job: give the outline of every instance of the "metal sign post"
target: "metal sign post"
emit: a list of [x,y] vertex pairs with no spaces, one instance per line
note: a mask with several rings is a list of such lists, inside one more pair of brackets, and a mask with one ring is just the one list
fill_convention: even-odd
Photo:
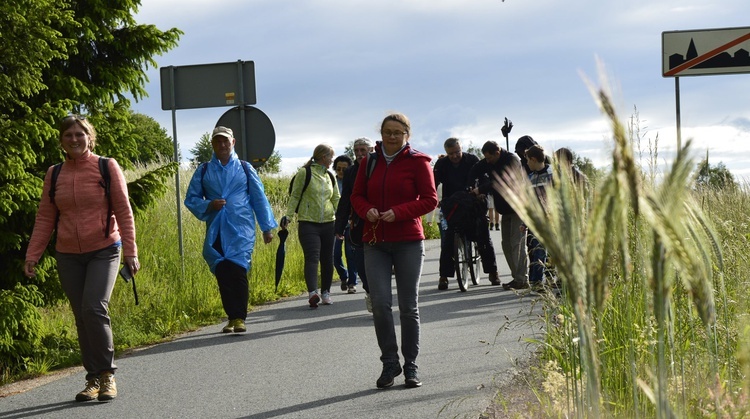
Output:
[[[237,152],[241,159],[248,160],[255,166],[261,166],[273,152],[275,144],[275,134],[270,119],[261,111],[248,105],[256,104],[254,61],[239,61],[233,62],[184,66],[169,66],[160,68],[162,109],[172,111],[173,136],[175,160],[179,162],[179,150],[176,126],[176,110],[215,107],[236,106],[236,109],[250,109],[250,113],[238,112],[238,122],[230,121],[223,123],[221,118],[216,125],[224,125],[241,134],[239,141],[243,148],[237,147],[242,153]],[[176,189],[179,247],[182,264],[182,273],[184,278],[184,256],[182,226],[179,169],[176,175]],[[248,121],[260,121],[256,126],[247,124]]]

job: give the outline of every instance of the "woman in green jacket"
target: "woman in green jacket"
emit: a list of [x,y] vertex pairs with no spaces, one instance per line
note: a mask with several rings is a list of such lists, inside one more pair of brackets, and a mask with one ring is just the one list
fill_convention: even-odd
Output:
[[[309,295],[309,304],[311,308],[317,308],[320,301],[324,305],[332,304],[330,292],[333,276],[334,226],[335,212],[340,196],[334,177],[328,170],[335,155],[333,148],[326,144],[320,144],[315,149],[312,157],[298,172],[294,179],[287,211],[280,224],[285,227],[297,211],[299,224],[298,233],[304,256],[304,273]],[[318,264],[320,264],[321,280],[320,294],[318,290]],[[309,169],[309,184],[307,174]]]

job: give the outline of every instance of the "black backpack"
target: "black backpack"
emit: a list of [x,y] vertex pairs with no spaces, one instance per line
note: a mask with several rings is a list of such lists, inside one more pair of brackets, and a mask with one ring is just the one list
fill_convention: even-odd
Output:
[[[305,178],[302,190],[300,194],[300,200],[297,205],[295,209],[295,213],[297,213],[301,202],[301,198],[304,193],[309,185],[311,178],[311,166],[305,166]],[[333,173],[326,169],[326,171],[331,181],[333,188],[337,188],[338,187]],[[292,178],[289,184],[288,189],[288,194],[291,195],[293,187],[294,180],[296,177],[296,173]]]
[[[99,157],[98,161],[98,165],[102,181],[98,182],[103,189],[108,202],[108,212],[109,216],[107,218],[105,234],[105,238],[109,237],[109,233],[112,211],[112,206],[110,194],[111,175],[110,177],[108,162],[111,159],[104,157]],[[49,197],[53,205],[57,205],[55,203],[56,183],[63,165],[63,163],[57,163],[53,168],[49,193]],[[59,211],[58,211],[55,223],[55,230],[59,219]]]

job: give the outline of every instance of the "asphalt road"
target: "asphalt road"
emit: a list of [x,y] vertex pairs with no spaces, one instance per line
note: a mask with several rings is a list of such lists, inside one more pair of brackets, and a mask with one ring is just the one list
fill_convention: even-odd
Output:
[[[542,325],[531,296],[523,297],[489,284],[485,273],[479,285],[462,294],[453,280],[448,291],[437,291],[439,240],[425,241],[426,254],[420,291],[420,311],[422,328],[419,375],[424,384],[421,388],[405,389],[402,374],[390,389],[376,389],[375,382],[382,370],[371,315],[366,311],[362,291],[351,295],[340,292],[336,282],[332,305],[310,310],[303,296],[265,305],[248,314],[248,333],[233,335],[221,334],[222,323],[187,334],[167,343],[135,351],[117,359],[118,399],[108,403],[73,401],[74,395],[84,387],[84,371],[80,368],[23,392],[0,398],[0,419],[21,418],[362,418],[478,418],[491,402],[500,387],[511,379],[519,360],[527,360],[534,347],[525,339],[541,337]],[[493,231],[492,236],[496,249],[502,282],[509,281],[508,269],[500,249],[500,233]],[[397,304],[393,301],[398,329]]]

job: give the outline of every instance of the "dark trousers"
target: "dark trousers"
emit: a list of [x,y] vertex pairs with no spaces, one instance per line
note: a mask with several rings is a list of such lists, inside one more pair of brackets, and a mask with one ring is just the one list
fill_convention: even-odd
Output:
[[364,247],[361,245],[352,245],[354,263],[358,274],[361,280],[363,288],[368,295],[370,293],[365,267]]
[[496,273],[497,271],[496,257],[493,244],[490,235],[486,216],[478,220],[478,229],[477,234],[474,238],[478,246],[478,251],[481,258],[482,268],[485,273]]
[[244,268],[228,260],[223,260],[217,264],[215,271],[224,310],[230,320],[235,319],[240,319],[245,320],[247,316],[247,310],[249,295],[247,272]]
[[455,271],[455,266],[453,258],[453,254],[455,238],[455,233],[453,229],[445,225],[445,229],[441,228],[441,247],[439,263],[439,276],[442,277],[450,278],[454,277]]

